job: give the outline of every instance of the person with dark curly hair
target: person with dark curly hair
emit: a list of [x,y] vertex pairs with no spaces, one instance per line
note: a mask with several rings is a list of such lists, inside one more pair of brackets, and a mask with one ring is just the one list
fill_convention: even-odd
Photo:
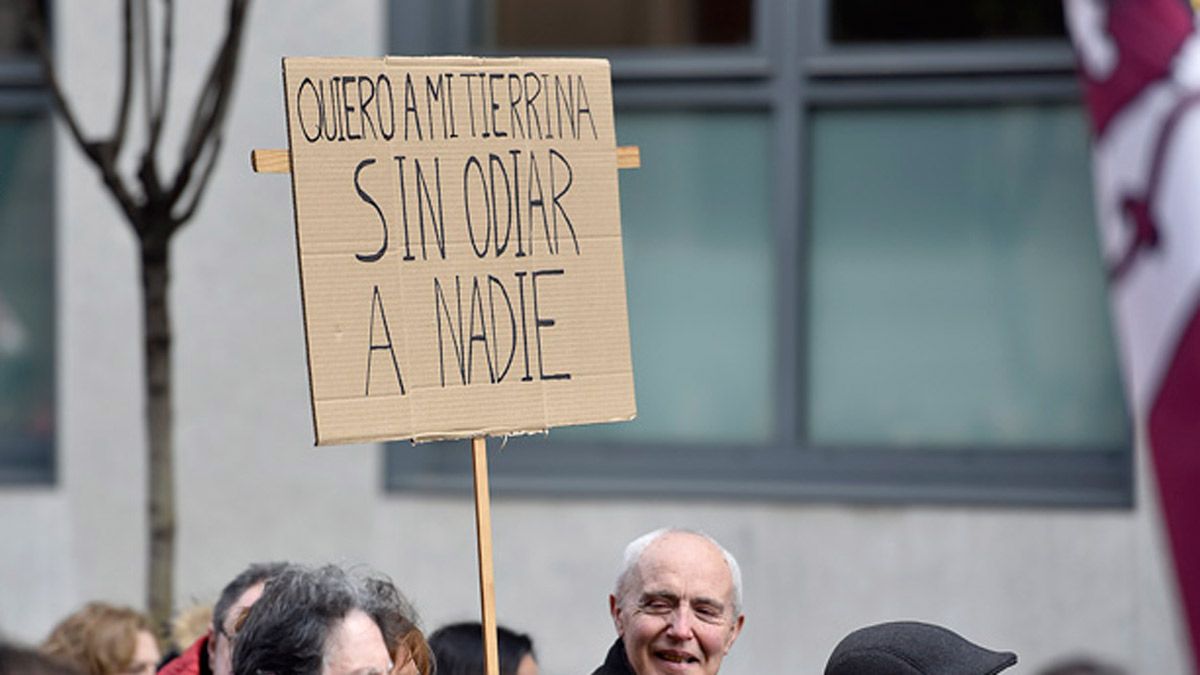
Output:
[[414,612],[391,581],[379,576],[351,573],[334,564],[318,568],[292,567],[268,580],[261,597],[246,614],[234,641],[232,665],[234,675],[429,675],[431,659]]

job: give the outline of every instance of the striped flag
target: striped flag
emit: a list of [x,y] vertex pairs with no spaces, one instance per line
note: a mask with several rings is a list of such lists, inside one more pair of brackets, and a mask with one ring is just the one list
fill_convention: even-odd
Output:
[[1144,432],[1158,487],[1160,505],[1174,563],[1181,608],[1187,621],[1195,672],[1200,672],[1200,467],[1200,45],[1192,12],[1182,0],[1064,0],[1067,21],[1074,43],[1093,131],[1093,171],[1101,249],[1108,269],[1110,298],[1117,330],[1121,364],[1135,421]]

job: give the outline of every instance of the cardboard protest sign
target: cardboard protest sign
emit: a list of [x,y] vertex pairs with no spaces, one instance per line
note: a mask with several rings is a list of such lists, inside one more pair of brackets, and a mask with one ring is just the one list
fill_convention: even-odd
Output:
[[388,439],[427,440],[541,431],[554,426],[633,419],[635,411],[620,230],[615,138],[608,62],[596,59],[388,58],[374,59],[286,58],[283,63],[295,217],[315,433],[318,445]]

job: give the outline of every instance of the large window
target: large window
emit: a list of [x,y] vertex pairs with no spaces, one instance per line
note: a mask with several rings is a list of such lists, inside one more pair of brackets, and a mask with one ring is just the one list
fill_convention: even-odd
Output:
[[13,0],[0,0],[0,483],[46,482],[53,477],[55,317],[52,199],[51,128],[49,113],[31,46],[23,32],[19,14],[20,3]]
[[1120,441],[1127,432],[1120,393],[1111,363],[1113,346],[1104,327],[1107,316],[1088,200],[1090,176],[1079,160],[1086,155],[1086,132],[1077,107],[1060,104],[1013,103],[989,105],[820,110],[810,116],[809,224],[807,392],[810,440],[817,445],[894,445],[967,448],[972,446],[1093,448]]
[[[641,147],[642,169],[621,172],[622,221],[639,420],[631,423],[552,430],[548,436],[512,439],[492,458],[492,487],[498,491],[881,500],[1127,505],[1131,499],[1131,438],[1114,357],[1091,205],[1086,128],[1059,6],[1032,0],[900,3],[893,9],[855,0],[723,2],[706,0],[594,3],[583,0],[432,0],[393,12],[392,53],[597,54],[612,59],[618,143]],[[469,452],[464,442],[426,446],[394,444],[387,449],[387,485],[401,489],[442,489],[469,485]]]

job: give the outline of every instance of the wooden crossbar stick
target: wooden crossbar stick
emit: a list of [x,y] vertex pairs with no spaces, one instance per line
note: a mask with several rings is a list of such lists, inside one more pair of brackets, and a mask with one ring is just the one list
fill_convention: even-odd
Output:
[[617,146],[617,165],[618,169],[633,169],[640,168],[640,150],[638,146]]
[[497,633],[495,605],[493,560],[492,553],[492,537],[486,449],[486,437],[480,436],[471,439],[473,457],[476,524],[481,604],[482,625],[486,675],[499,675]]
[[[282,149],[253,149],[251,153],[251,163],[254,173],[290,173],[290,151]],[[640,167],[640,150],[638,146],[618,146],[617,151],[617,165],[619,169],[635,169]]]

